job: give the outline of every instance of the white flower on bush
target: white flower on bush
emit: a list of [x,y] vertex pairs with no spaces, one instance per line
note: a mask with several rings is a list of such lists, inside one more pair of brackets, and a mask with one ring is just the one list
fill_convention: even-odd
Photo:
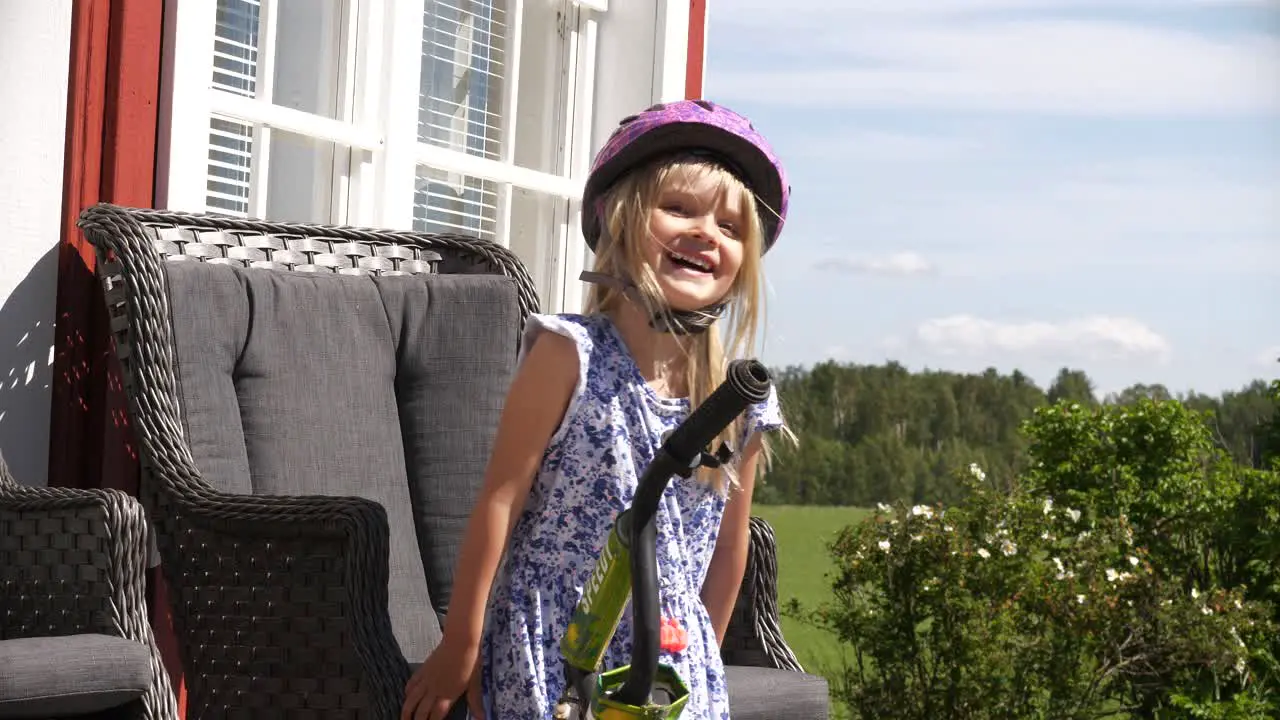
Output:
[[1043,505],[1043,514],[1047,516],[1051,514],[1053,509],[1053,502],[1052,498],[1045,498]]
[[977,550],[977,554],[984,559],[988,559],[990,556],[990,552],[985,548],[980,548]]
[[975,478],[980,481],[984,481],[986,477],[985,473],[977,463],[971,463],[968,469],[969,473]]
[[885,552],[889,552],[891,548],[891,543],[888,539],[879,541],[878,546],[881,550]]
[[917,517],[922,516],[928,518],[932,518],[933,514],[933,509],[925,505],[916,505],[911,508],[911,514]]
[[1232,626],[1229,631],[1231,636],[1241,648],[1245,648],[1246,646],[1245,642],[1240,637],[1236,628]]
[[1073,523],[1078,522],[1081,516],[1081,512],[1079,510],[1072,508],[1068,508],[1065,512],[1070,518]]
[[889,512],[892,508],[887,504],[882,502],[878,502],[876,508],[881,512]]
[[1108,581],[1113,583],[1118,582],[1124,582],[1133,576],[1127,572],[1119,572],[1111,568],[1107,568],[1105,572]]
[[1128,560],[1131,566],[1136,568],[1139,564],[1139,560],[1136,556],[1128,555]]
[[1001,553],[1007,557],[1017,554],[1017,545],[1008,539],[1004,539],[1001,544]]

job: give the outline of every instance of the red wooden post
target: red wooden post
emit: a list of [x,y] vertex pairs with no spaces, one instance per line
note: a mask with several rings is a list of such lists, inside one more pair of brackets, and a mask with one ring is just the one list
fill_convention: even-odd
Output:
[[[128,422],[121,373],[95,269],[94,251],[75,224],[81,210],[100,201],[150,208],[154,202],[164,0],[77,0],[72,7],[62,220],[55,311],[56,318],[49,458],[49,485],[116,488],[137,494],[139,468],[135,443]],[[177,687],[182,685],[164,583],[158,572],[152,574],[152,611],[157,640]]]
[[702,98],[705,70],[705,49],[707,14],[707,0],[690,0],[687,61],[686,66],[686,85],[685,98],[690,100]]

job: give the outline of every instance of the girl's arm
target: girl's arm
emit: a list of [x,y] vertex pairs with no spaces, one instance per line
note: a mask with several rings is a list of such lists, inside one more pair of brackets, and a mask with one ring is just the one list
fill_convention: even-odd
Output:
[[738,488],[731,492],[723,516],[717,541],[700,596],[709,614],[719,644],[723,643],[744,575],[749,549],[749,520],[756,472],[762,449],[761,437],[757,432],[744,448],[738,467]]
[[573,341],[554,332],[543,332],[529,350],[514,377],[504,404],[484,482],[467,527],[456,567],[453,593],[441,640],[460,650],[474,650],[480,644],[487,598],[506,543],[521,511],[551,437],[562,420],[578,379],[578,356]]

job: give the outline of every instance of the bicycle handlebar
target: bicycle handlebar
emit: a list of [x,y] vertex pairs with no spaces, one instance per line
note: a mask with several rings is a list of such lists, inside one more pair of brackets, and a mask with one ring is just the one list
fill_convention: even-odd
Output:
[[[713,465],[704,449],[749,405],[767,400],[773,383],[766,368],[755,359],[733,361],[727,368],[725,380],[667,437],[641,475],[632,502],[615,520],[560,644],[567,683],[553,715],[559,720],[578,720],[591,717],[591,709],[596,699],[616,709],[612,717],[633,717],[632,713],[650,705],[659,672],[660,624],[655,518],[661,497],[673,476],[686,477],[703,464]],[[631,664],[623,671],[618,667],[601,675],[600,664],[630,596],[633,618]],[[620,675],[623,679],[614,692],[596,685],[596,680],[611,686]],[[725,460],[718,451],[713,459]],[[673,702],[665,701],[658,704],[669,707]]]
[[674,474],[686,474],[700,466],[704,449],[741,413],[750,405],[766,401],[771,388],[771,378],[765,366],[755,359],[733,361],[727,369],[725,380],[667,438],[641,477],[631,507],[630,537],[632,585],[633,640],[631,665],[627,680],[614,696],[621,702],[637,706],[647,704],[657,671],[660,642],[660,611],[658,599],[658,572],[656,556],[656,525],[654,521],[661,496]]

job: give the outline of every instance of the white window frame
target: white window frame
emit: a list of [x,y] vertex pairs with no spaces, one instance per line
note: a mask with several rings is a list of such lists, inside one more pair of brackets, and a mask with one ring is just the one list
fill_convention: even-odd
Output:
[[[508,11],[509,39],[506,56],[515,62],[504,79],[501,159],[495,160],[417,141],[424,0],[346,0],[346,27],[359,27],[358,33],[342,32],[344,48],[340,83],[351,82],[336,120],[270,104],[271,49],[277,0],[261,0],[259,98],[249,98],[213,88],[212,69],[216,3],[212,0],[166,0],[166,34],[156,206],[192,212],[205,212],[210,117],[216,115],[254,126],[255,145],[278,130],[332,142],[349,164],[335,169],[330,216],[319,220],[331,223],[407,229],[413,228],[414,187],[420,165],[494,182],[499,189],[495,239],[510,247],[512,193],[527,190],[549,199],[550,220],[538,223],[518,251],[527,264],[547,312],[577,311],[584,297],[577,277],[590,258],[580,231],[582,185],[592,155],[621,117],[650,103],[683,97],[688,39],[688,5],[675,0],[642,3],[601,0],[511,0]],[[527,117],[519,105],[519,63],[524,62],[525,10],[545,12],[533,2],[557,9],[564,21],[558,29],[576,63],[558,68],[564,90],[550,117]],[[550,157],[544,152],[544,172],[514,164],[515,134],[530,122],[557,132]],[[261,217],[266,183],[252,181],[249,216]]]

